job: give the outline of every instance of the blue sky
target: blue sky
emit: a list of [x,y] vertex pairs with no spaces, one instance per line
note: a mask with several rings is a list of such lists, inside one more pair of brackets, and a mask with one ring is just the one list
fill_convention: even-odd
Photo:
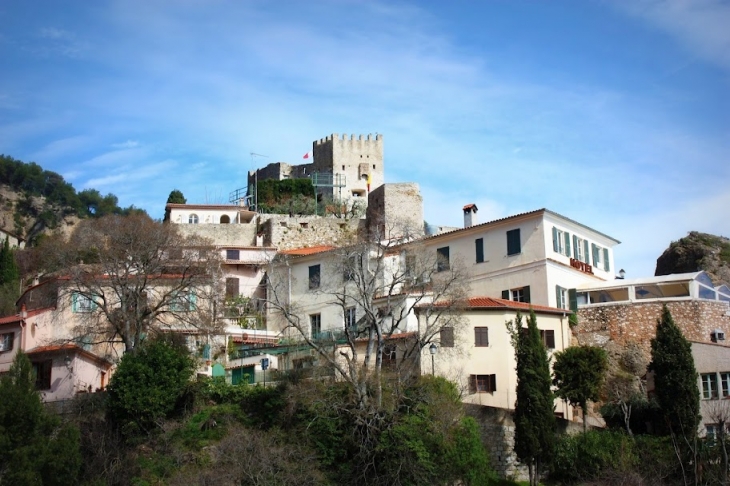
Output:
[[670,243],[693,229],[730,236],[730,17],[730,2],[715,0],[661,0],[524,2],[520,1],[308,1],[146,0],[49,2],[0,2],[0,152],[60,173],[79,190],[89,187],[116,194],[124,207],[133,204],[161,218],[169,191],[180,188],[190,203],[226,203],[230,192],[246,184],[246,171],[273,161],[300,163],[313,141],[332,133],[384,134],[386,182],[416,181],[421,185],[426,221],[438,225],[462,225],[462,205],[476,202],[480,222],[544,207],[579,221],[623,241],[616,249],[617,264],[631,277],[653,275],[656,259]]

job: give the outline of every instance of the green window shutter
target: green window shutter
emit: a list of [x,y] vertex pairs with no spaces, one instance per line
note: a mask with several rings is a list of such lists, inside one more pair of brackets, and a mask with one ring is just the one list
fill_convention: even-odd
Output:
[[603,248],[604,264],[604,270],[608,272],[610,269],[609,256],[609,252],[607,248]]
[[561,287],[556,285],[555,289],[556,291],[556,307],[560,308],[561,306],[561,298],[562,296],[561,292],[562,288]]
[[553,247],[555,252],[559,252],[558,243],[558,232],[557,228],[553,226],[552,229],[553,243]]
[[584,246],[584,255],[583,262],[585,263],[589,263],[590,256],[589,255],[589,244],[587,240],[583,240]]
[[576,259],[578,256],[578,245],[579,245],[577,236],[575,235],[573,235],[573,241],[574,255],[573,255]]
[[564,233],[565,247],[565,255],[569,257],[570,257],[571,253],[570,236],[571,235],[567,232]]
[[569,307],[571,311],[576,312],[578,307],[577,302],[577,293],[576,289],[572,288],[574,289],[569,289],[568,293],[569,295]]
[[519,228],[507,231],[507,254],[508,256],[517,254],[521,253],[521,242],[520,229]]
[[497,391],[496,382],[496,374],[493,374],[489,376],[489,380],[490,390],[492,392]]
[[523,288],[524,294],[524,298],[526,303],[530,303],[531,302],[530,295],[530,288],[531,287],[527,286]]
[[191,292],[189,296],[189,310],[195,310],[196,308],[197,296],[195,293]]
[[510,291],[508,290],[503,290],[502,293],[502,299],[509,300],[510,300]]
[[597,266],[599,258],[599,249],[596,245],[592,243],[591,245],[592,259],[592,264],[593,266]]
[[483,238],[479,238],[475,240],[476,252],[476,263],[480,263],[484,262],[484,245]]

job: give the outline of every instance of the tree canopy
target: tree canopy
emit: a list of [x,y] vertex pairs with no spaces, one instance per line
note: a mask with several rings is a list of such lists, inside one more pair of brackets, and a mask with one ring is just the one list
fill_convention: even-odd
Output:
[[572,405],[581,407],[583,414],[584,431],[586,430],[587,414],[587,402],[599,400],[608,364],[606,352],[600,348],[588,346],[575,346],[556,353],[553,368],[553,383],[557,388],[556,395],[566,400]]
[[186,204],[187,201],[182,192],[177,189],[175,189],[170,192],[167,201],[168,204]]
[[55,485],[76,484],[82,460],[79,450],[79,435],[77,429],[62,424],[58,418],[46,411],[35,388],[35,376],[31,363],[26,355],[19,351],[8,373],[0,378],[0,463],[0,485],[28,485],[32,484]]
[[209,241],[195,236],[183,237],[176,226],[154,221],[145,215],[111,216],[81,222],[67,241],[55,252],[55,267],[67,276],[61,288],[61,299],[68,305],[85,304],[76,333],[95,343],[122,341],[127,352],[133,352],[144,339],[167,329],[213,329],[217,324],[215,302],[220,294],[220,257]]

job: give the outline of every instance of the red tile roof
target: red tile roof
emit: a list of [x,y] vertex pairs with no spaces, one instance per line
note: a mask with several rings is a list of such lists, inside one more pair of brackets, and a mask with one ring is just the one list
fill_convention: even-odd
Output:
[[102,364],[107,368],[112,368],[112,363],[107,360],[88,351],[72,343],[64,343],[66,344],[42,346],[31,349],[27,353],[28,355],[49,354],[61,351],[69,351],[77,353],[97,362]]
[[321,245],[317,246],[302,248],[286,250],[281,251],[280,253],[289,255],[300,256],[310,255],[332,250],[337,247],[325,245]]
[[536,312],[550,313],[559,314],[570,313],[571,311],[564,309],[556,308],[509,300],[489,297],[472,297],[467,300],[467,308],[474,309],[499,309],[523,311],[529,312],[531,308]]
[[474,203],[472,203],[464,206],[463,209],[465,211],[469,210],[473,208],[476,210],[478,209]]
[[[0,324],[5,324],[17,322],[20,322],[22,319],[19,314],[17,314],[12,316],[8,316],[0,318]],[[34,316],[45,312],[50,311],[55,309],[55,307],[49,307],[45,308],[41,308],[32,310],[27,312],[26,318]]]

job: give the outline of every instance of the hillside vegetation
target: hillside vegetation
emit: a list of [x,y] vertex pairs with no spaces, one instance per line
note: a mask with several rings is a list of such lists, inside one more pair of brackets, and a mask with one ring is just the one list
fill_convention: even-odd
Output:
[[127,214],[144,211],[133,206],[122,208],[118,206],[118,198],[110,193],[103,197],[96,189],[86,189],[79,192],[58,173],[46,170],[34,162],[27,163],[6,155],[0,155],[0,229],[10,232],[32,244],[45,231],[73,224],[79,219],[103,216],[109,214]]
[[669,246],[657,260],[655,275],[657,276],[675,273],[685,273],[703,270],[707,272],[712,279],[715,285],[725,284],[730,286],[730,238],[692,231],[685,237],[673,242]]

